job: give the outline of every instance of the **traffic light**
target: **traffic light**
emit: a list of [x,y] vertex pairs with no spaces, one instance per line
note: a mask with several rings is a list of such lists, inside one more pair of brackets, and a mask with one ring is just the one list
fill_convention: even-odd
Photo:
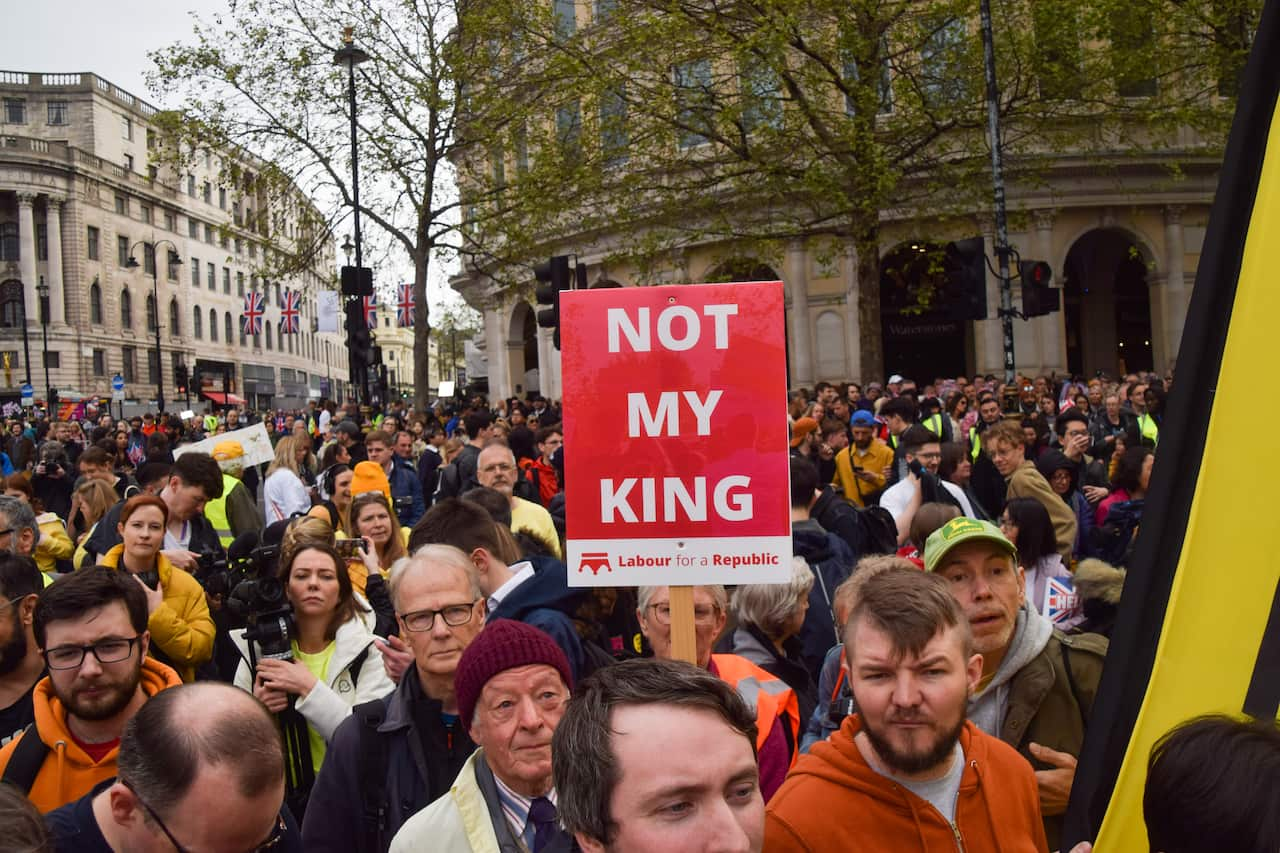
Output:
[[558,255],[550,258],[547,263],[538,265],[534,270],[536,280],[535,297],[537,304],[541,306],[536,315],[538,326],[545,328],[554,329],[553,342],[556,349],[560,349],[561,342],[559,305],[561,292],[572,288],[568,255]]
[[984,237],[978,236],[948,243],[945,248],[944,265],[949,286],[948,309],[953,320],[987,320],[987,305],[986,282],[987,263]]
[[1050,266],[1044,261],[1019,261],[1019,271],[1022,290],[1023,316],[1027,318],[1046,315],[1060,309],[1060,292],[1051,287],[1052,273]]
[[188,367],[184,364],[179,364],[174,367],[175,375],[175,384],[179,393],[185,395],[187,394],[189,380]]

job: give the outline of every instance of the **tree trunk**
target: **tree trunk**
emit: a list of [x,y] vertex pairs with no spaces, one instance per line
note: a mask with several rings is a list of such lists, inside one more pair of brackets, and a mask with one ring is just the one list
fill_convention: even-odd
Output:
[[426,286],[430,264],[431,254],[429,248],[413,258],[415,263],[413,290],[415,303],[414,320],[414,365],[413,370],[414,390],[414,409],[420,413],[426,411],[431,395],[429,386],[430,376],[430,358],[429,353],[430,331],[430,314]]
[[859,345],[862,376],[857,378],[864,384],[885,379],[880,295],[879,228],[877,223],[866,228],[856,230],[855,241],[859,295],[857,308],[859,325]]

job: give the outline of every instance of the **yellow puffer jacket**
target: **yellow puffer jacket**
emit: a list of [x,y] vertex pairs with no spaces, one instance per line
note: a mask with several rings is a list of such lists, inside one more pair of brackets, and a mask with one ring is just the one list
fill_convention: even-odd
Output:
[[60,518],[52,512],[46,512],[36,517],[40,538],[35,550],[34,557],[39,569],[46,574],[53,574],[56,570],[56,560],[71,558],[74,550],[65,526]]
[[[152,648],[160,650],[185,682],[194,682],[196,668],[211,659],[215,634],[215,626],[209,611],[204,590],[191,574],[175,566],[162,554],[157,554],[157,565],[163,597],[162,603],[150,614],[148,622]],[[119,543],[101,557],[97,564],[112,568],[119,568],[124,546]]]

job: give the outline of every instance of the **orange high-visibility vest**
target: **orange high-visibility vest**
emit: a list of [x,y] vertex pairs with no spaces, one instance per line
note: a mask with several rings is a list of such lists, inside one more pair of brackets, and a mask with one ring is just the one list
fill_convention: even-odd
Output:
[[785,713],[786,717],[784,724],[789,728],[791,747],[790,763],[794,766],[798,753],[800,728],[801,724],[798,703],[794,691],[781,680],[741,656],[729,654],[714,654],[711,659],[720,678],[733,686],[756,716],[757,733],[756,752],[762,749],[776,719]]

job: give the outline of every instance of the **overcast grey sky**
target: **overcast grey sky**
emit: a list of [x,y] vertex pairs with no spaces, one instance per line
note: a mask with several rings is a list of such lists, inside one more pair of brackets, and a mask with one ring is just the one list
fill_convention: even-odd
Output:
[[227,7],[225,0],[15,0],[7,4],[5,33],[0,38],[0,69],[33,72],[94,72],[136,95],[155,103],[143,80],[150,67],[147,52],[181,41],[190,41],[193,28],[192,11],[207,19]]

